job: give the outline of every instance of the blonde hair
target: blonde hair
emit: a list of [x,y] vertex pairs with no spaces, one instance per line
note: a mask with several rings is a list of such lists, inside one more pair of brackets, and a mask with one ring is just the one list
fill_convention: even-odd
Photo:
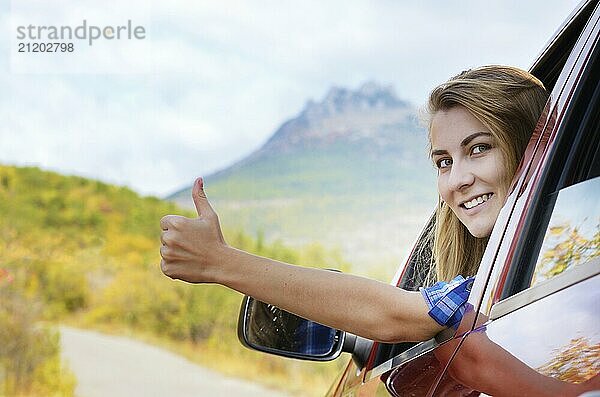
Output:
[[[432,117],[438,112],[449,110],[457,106],[461,106],[488,128],[493,138],[500,149],[506,165],[506,190],[511,181],[531,135],[543,110],[548,95],[542,83],[535,77],[526,71],[512,67],[491,65],[465,71],[438,86],[431,92],[427,107],[430,126]],[[432,230],[432,266],[427,277],[429,284],[433,278],[447,281],[460,274],[466,276],[475,275],[487,244],[488,238],[473,237],[446,203],[440,197],[435,217],[435,226]]]

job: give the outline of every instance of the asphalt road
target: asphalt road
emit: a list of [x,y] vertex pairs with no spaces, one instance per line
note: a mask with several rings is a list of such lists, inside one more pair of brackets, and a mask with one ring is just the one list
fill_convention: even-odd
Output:
[[60,328],[63,358],[68,361],[70,368],[76,375],[78,382],[76,393],[78,397],[102,397],[167,396],[171,397],[222,396],[261,397],[284,397],[285,395],[248,382],[230,378],[192,363],[179,356],[164,350],[129,338],[107,335],[91,331],[77,329],[64,326]]

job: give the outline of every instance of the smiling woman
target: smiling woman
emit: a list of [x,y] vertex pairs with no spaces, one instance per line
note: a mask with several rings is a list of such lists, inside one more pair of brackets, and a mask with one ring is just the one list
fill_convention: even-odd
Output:
[[389,342],[425,340],[433,336],[445,327],[457,325],[460,321],[472,282],[489,236],[507,195],[509,183],[547,97],[544,87],[535,77],[517,68],[498,66],[487,66],[464,72],[433,90],[429,102],[431,155],[439,170],[438,183],[440,202],[436,215],[436,227],[432,234],[433,250],[428,284],[432,286],[415,293],[364,278],[316,269],[303,268],[252,255],[229,246],[221,234],[218,217],[206,198],[202,178],[196,181],[192,193],[198,214],[196,219],[168,215],[161,220],[162,235],[161,266],[164,273],[170,277],[196,283],[219,283],[305,318],[374,340]]
[[493,138],[486,128],[461,105],[449,110],[436,113],[431,126],[431,141],[433,146],[432,157],[438,168],[438,190],[443,203],[447,205],[474,237],[483,238],[489,235],[507,192],[503,157]]
[[431,140],[434,147],[447,147],[448,149],[436,149],[432,151],[432,156],[439,170],[438,187],[441,199],[451,208],[453,212],[474,237],[481,238],[489,235],[506,194],[506,184],[504,160],[497,145],[489,132],[470,132],[486,130],[484,126],[463,107],[459,106],[447,111],[440,111],[435,115],[431,129]]
[[547,99],[547,93],[541,82],[529,73],[516,68],[501,66],[487,66],[463,72],[433,90],[428,101],[428,111],[430,115],[429,132],[432,159],[438,168],[438,189],[440,200],[436,213],[436,226],[433,232],[433,265],[430,269],[428,280],[448,280],[458,274],[472,275],[476,273],[490,234],[508,193],[510,183]]

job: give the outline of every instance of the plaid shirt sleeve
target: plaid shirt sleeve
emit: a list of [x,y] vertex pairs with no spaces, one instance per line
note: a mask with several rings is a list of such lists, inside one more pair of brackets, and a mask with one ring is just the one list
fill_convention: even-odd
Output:
[[465,311],[465,305],[468,299],[474,279],[474,277],[465,278],[460,275],[448,282],[443,281],[435,283],[433,286],[419,289],[425,300],[429,308],[428,314],[438,323],[443,326],[452,327],[456,328],[462,319]]

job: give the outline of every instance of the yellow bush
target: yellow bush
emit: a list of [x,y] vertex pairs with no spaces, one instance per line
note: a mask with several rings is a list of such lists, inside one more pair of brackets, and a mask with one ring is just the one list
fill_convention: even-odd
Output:
[[49,262],[45,264],[44,269],[41,275],[41,293],[48,305],[47,312],[49,318],[57,318],[65,314],[74,312],[86,307],[89,301],[90,296],[90,292],[85,272],[85,268],[83,264]]
[[113,323],[118,323],[161,334],[171,333],[176,336],[181,334],[178,318],[183,311],[185,302],[176,288],[158,273],[158,268],[151,272],[136,267],[126,268],[116,273],[113,280],[104,289],[94,303],[94,307],[87,316],[88,321],[93,321]]
[[5,271],[4,277],[0,277],[0,336],[0,394],[7,395],[30,395],[34,396],[49,395],[72,396],[76,384],[74,376],[60,361],[60,346],[58,333],[40,325],[39,306],[22,296]]

